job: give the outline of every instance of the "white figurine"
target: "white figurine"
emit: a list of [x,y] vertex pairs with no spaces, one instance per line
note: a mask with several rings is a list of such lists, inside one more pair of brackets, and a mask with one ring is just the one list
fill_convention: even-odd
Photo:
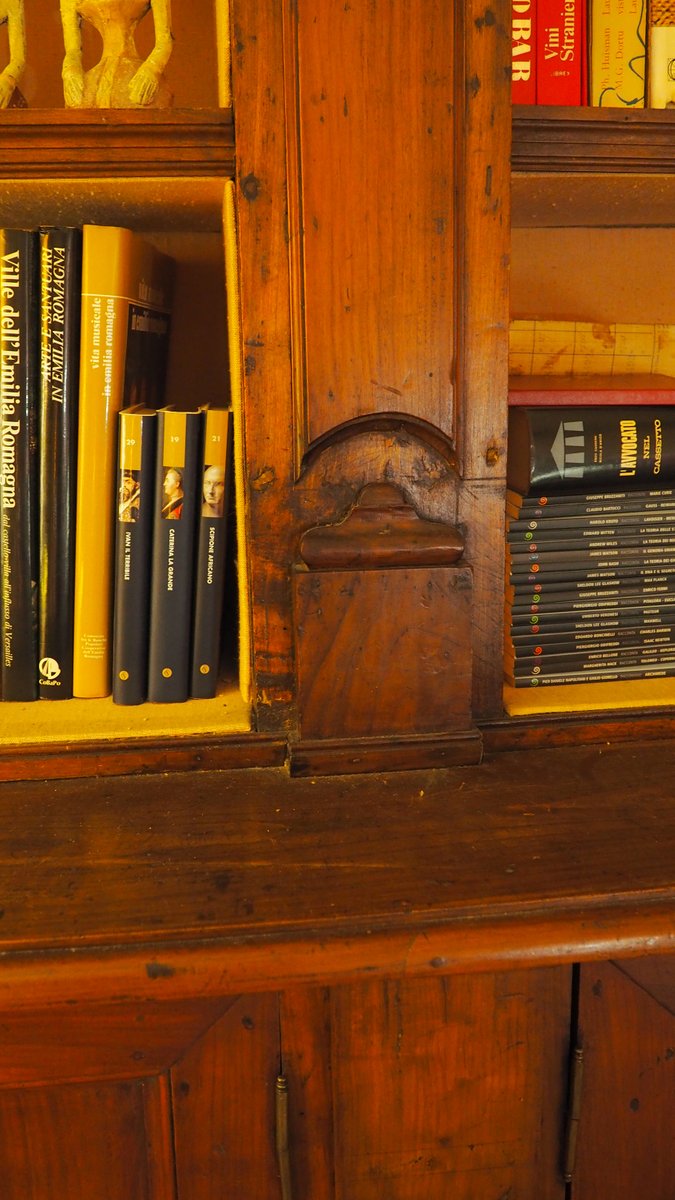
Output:
[[24,12],[24,0],[6,0],[0,3],[0,24],[7,24],[9,41],[10,61],[0,75],[0,107],[5,108],[10,104],[18,82],[24,70],[26,57],[26,46]]
[[[172,99],[161,79],[172,49],[170,0],[60,0],[61,18],[64,38],[65,54],[62,72],[65,104],[69,107],[168,107]],[[83,20],[92,24],[101,36],[103,43],[101,59],[96,66],[85,72],[82,60],[81,24]],[[156,44],[145,62],[139,57],[134,38],[136,26],[152,8]]]

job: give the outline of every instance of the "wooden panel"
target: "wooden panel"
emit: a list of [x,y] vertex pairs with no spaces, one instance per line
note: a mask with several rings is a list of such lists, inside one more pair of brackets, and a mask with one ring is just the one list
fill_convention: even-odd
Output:
[[417,2],[414,16],[396,0],[376,0],[365,6],[302,0],[297,5],[298,134],[301,152],[301,199],[299,207],[303,231],[307,428],[308,443],[343,421],[374,411],[411,411],[449,432],[453,429],[454,298],[455,62],[461,61],[454,29],[454,5],[427,0]]
[[3,898],[0,920],[0,1009],[47,1006],[57,998],[109,1000],[118,993],[169,1000],[192,994],[213,995],[241,990],[242,980],[256,989],[295,977],[322,981],[343,970],[417,971],[541,956],[635,954],[649,938],[671,947],[675,939],[673,865],[675,810],[666,782],[675,775],[674,740],[492,754],[478,767],[317,780],[289,778],[286,770],[193,772],[3,785],[0,789],[0,870]]
[[167,1175],[148,1165],[146,1146],[145,1101],[143,1084],[139,1082],[0,1092],[0,1168],[3,1200],[115,1200],[171,1200],[171,1192],[155,1190],[153,1182]]
[[275,1082],[280,1066],[279,1013],[277,996],[243,997],[185,1055],[172,1072],[178,1195],[193,1200],[279,1200],[279,1185],[274,1143],[275,1113]]
[[212,999],[170,1004],[103,1004],[88,1006],[75,1004],[51,1010],[31,1009],[27,1011],[0,1014],[0,1087],[89,1080],[133,1079],[166,1070],[179,1056],[233,1001]]
[[675,1126],[673,1122],[673,1097],[675,1093],[675,960],[669,959],[664,967],[635,964],[635,981],[615,963],[582,966],[579,1008],[579,1043],[585,1053],[577,1159],[572,1192],[573,1200],[612,1200],[619,1196],[643,1196],[653,1200],[672,1200],[675,1171]]
[[471,573],[467,567],[446,567],[308,571],[295,576],[295,596],[298,639],[298,698],[302,736],[376,736],[384,734],[428,733],[465,728],[470,724],[471,668]]
[[564,969],[404,983],[366,984],[333,991],[332,1062],[336,1131],[336,1198],[342,1200],[444,1200],[489,1200],[506,1195],[562,1200],[564,1188],[558,1169],[564,1064],[569,1015],[569,971]]

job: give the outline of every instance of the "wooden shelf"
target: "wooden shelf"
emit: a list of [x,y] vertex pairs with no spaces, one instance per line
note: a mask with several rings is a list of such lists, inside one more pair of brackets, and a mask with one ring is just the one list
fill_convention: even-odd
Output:
[[528,106],[515,106],[513,112],[512,155],[512,170],[517,173],[553,173],[666,174],[675,172],[675,115],[667,110],[637,110]]
[[675,118],[667,110],[616,110],[517,106],[513,111],[512,176],[512,225],[517,228],[589,226],[600,227],[667,227],[675,225]]
[[65,178],[132,177],[173,176],[229,177],[234,173],[234,134],[232,111],[228,109],[138,111],[134,110],[38,110],[3,110],[0,114],[0,180]]

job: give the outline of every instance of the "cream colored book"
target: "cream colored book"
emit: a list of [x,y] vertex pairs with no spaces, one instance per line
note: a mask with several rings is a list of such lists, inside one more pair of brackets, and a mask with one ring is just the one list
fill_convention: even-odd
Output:
[[648,20],[648,87],[649,107],[654,108],[664,108],[675,107],[675,0],[650,0]]

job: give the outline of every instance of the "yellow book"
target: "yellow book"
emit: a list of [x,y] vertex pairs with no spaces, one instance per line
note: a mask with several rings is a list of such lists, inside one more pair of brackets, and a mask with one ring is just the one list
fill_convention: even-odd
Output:
[[645,106],[646,22],[646,0],[591,0],[589,25],[590,33],[590,104],[594,106],[639,108]]
[[139,401],[153,406],[162,403],[175,263],[133,231],[119,227],[86,225],[83,230],[82,313],[78,439],[78,478],[76,512],[73,693],[78,698],[107,696],[111,690],[113,548],[116,485],[117,416],[121,408]]
[[675,378],[675,325],[661,324],[598,323],[570,320],[519,318],[511,321],[509,339],[509,370],[512,375],[607,375],[660,374]]
[[675,0],[650,0],[649,11],[649,28],[648,81],[649,107],[654,108],[664,108],[675,107]]

